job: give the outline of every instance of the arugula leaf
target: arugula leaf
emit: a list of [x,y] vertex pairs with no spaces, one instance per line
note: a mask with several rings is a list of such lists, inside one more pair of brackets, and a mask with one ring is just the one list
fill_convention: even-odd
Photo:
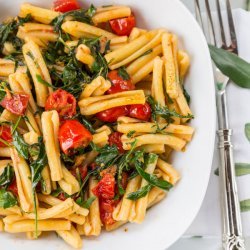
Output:
[[93,134],[96,132],[92,125],[85,117],[81,115],[80,120],[87,129]]
[[141,177],[147,181],[147,182],[153,186],[159,187],[160,188],[164,190],[170,190],[173,186],[172,184],[167,181],[158,179],[155,175],[146,173],[139,165],[135,165],[136,169]]
[[245,134],[249,142],[250,142],[250,123],[246,123],[248,124],[245,124]]
[[130,138],[137,132],[135,130],[131,130],[127,135],[128,138]]
[[147,185],[134,192],[127,194],[129,195],[125,198],[132,200],[137,200],[141,198],[146,196],[150,191],[152,187],[152,185],[148,184]]
[[17,206],[17,200],[16,198],[11,192],[4,189],[0,189],[0,207],[4,208],[4,209],[15,206],[16,204]]
[[99,155],[96,157],[95,162],[100,165],[105,165],[106,167],[111,166],[115,159],[119,156],[119,152],[116,146],[115,145],[109,146],[111,145],[105,145],[105,146],[101,148],[97,148],[96,151],[99,152]]
[[142,57],[151,53],[152,53],[153,49],[150,49],[148,50],[139,57]]
[[159,116],[163,117],[168,123],[172,123],[173,121],[172,117],[185,118],[191,119],[195,117],[194,116],[190,114],[186,115],[182,115],[178,113],[174,110],[169,110],[167,106],[162,106],[154,100],[152,96],[149,96],[147,99],[151,107],[152,111],[152,117],[154,121],[156,121],[156,117]]
[[23,138],[17,131],[16,129],[12,135],[13,140],[13,144],[15,147],[17,151],[23,158],[27,160],[29,157],[29,149],[30,145],[29,145],[25,142]]
[[8,164],[7,165],[4,169],[3,173],[0,176],[0,186],[4,187],[5,188],[9,187],[8,186],[12,181],[14,176],[14,172],[13,167]]
[[91,205],[96,198],[97,197],[93,196],[89,198],[85,201],[83,201],[81,197],[78,197],[76,201],[77,204],[84,208],[89,209]]
[[31,170],[32,188],[35,189],[35,188],[41,179],[42,177],[41,173],[44,168],[48,163],[48,161],[45,149],[45,145],[44,145],[42,137],[39,137],[38,141],[39,142],[30,146],[39,146],[39,150],[38,152],[37,159],[32,162],[31,162],[30,166]]
[[89,7],[89,9],[82,9],[70,11],[63,14],[59,16],[52,20],[51,24],[54,26],[54,30],[58,33],[61,28],[61,26],[64,21],[66,17],[71,17],[71,20],[78,21],[90,24],[92,24],[92,18],[96,11],[96,9],[93,4]]
[[44,80],[41,76],[42,75],[36,74],[36,77],[37,81],[43,84],[48,87],[50,87],[54,89],[55,87],[51,84]]
[[130,78],[130,76],[127,72],[125,68],[126,67],[120,67],[118,70],[118,75],[124,80],[129,80]]
[[250,88],[250,64],[236,55],[232,53],[216,47],[211,45],[209,45],[210,53],[211,57],[216,65],[224,75],[228,76],[234,83],[243,88]]

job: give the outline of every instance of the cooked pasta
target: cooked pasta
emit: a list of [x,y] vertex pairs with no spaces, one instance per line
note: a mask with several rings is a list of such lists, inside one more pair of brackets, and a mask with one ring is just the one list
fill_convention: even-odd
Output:
[[167,193],[180,181],[182,171],[175,168],[169,157],[172,151],[185,151],[195,132],[192,123],[187,123],[193,116],[184,87],[184,82],[191,63],[188,53],[179,47],[177,35],[164,28],[149,30],[137,26],[133,11],[129,6],[117,5],[95,7],[91,5],[88,9],[82,9],[76,0],[74,9],[68,12],[68,0],[61,5],[56,1],[53,8],[45,8],[26,3],[22,4],[18,17],[4,21],[2,27],[13,27],[6,33],[0,33],[0,132],[0,230],[9,233],[25,233],[28,240],[43,237],[45,231],[53,231],[68,244],[75,248],[80,248],[84,245],[81,237],[98,237],[103,229],[110,231],[117,229],[128,222],[141,223],[146,219],[148,209],[165,198]]

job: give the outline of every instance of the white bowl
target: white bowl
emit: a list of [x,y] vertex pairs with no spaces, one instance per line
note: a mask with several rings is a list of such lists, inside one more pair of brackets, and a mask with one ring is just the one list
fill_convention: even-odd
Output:
[[[152,28],[163,27],[175,33],[179,36],[181,45],[191,55],[191,68],[185,84],[192,97],[191,107],[195,115],[192,125],[196,128],[196,133],[193,141],[189,144],[185,153],[175,153],[174,158],[173,165],[181,172],[182,178],[176,187],[172,189],[165,200],[151,209],[147,214],[145,221],[140,225],[132,224],[128,224],[114,232],[108,233],[103,233],[99,238],[84,238],[84,249],[105,250],[154,250],[162,250],[167,248],[182,235],[191,223],[197,214],[203,200],[206,190],[209,178],[213,153],[215,133],[215,105],[214,84],[211,64],[208,50],[205,39],[198,25],[192,15],[179,0],[119,0],[115,1],[103,0],[93,0],[93,5],[122,4],[126,4],[131,6],[136,15],[140,27],[149,29]],[[28,240],[22,235],[17,236],[0,233],[1,250],[18,250],[22,249],[31,250],[60,250],[69,248],[64,242],[53,235],[49,236],[33,241]],[[3,18],[8,16],[17,14],[22,0],[10,0],[8,1],[0,1],[0,17]],[[51,6],[52,0],[27,0],[41,6]],[[86,7],[91,0],[84,0],[84,4]],[[123,231],[125,227],[129,230],[127,232]]]

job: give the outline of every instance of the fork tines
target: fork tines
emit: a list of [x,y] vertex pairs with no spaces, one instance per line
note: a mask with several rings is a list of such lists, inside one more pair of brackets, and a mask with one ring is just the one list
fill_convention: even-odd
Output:
[[[235,29],[230,1],[231,0],[205,0],[205,4],[206,14],[207,20],[205,21],[201,10],[200,0],[195,0],[195,6],[196,16],[203,30],[204,34],[206,34],[207,40],[210,43],[216,46],[224,49],[232,52],[238,54],[236,33]],[[228,37],[230,38],[230,42],[231,43],[227,44],[225,22],[223,22],[222,13],[223,13],[222,8],[222,3],[225,5],[225,9],[227,17],[227,22],[229,33]],[[217,35],[215,28],[217,23],[215,19],[217,13],[219,30],[219,35]],[[212,13],[211,4],[215,4],[216,7],[215,10],[216,13]],[[208,31],[206,31],[205,23],[207,23],[208,27]]]

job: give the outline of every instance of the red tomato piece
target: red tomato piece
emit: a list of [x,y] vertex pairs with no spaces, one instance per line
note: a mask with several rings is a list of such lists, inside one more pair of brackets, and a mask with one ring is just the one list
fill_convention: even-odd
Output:
[[75,120],[65,120],[67,121],[63,122],[59,129],[59,133],[58,137],[60,144],[61,149],[64,153],[68,155],[69,154],[74,153],[74,149],[79,149],[77,148],[85,147],[89,144],[92,139],[92,135],[79,121]]
[[12,113],[18,115],[24,115],[25,112],[28,105],[29,99],[29,95],[28,95],[24,93],[17,93],[10,95],[6,95],[0,104],[3,107]]
[[77,169],[78,169],[82,180],[84,180],[87,175],[88,169],[87,170],[87,165],[81,165],[75,168],[70,171],[72,174],[73,175],[76,177],[77,177]]
[[115,132],[111,134],[110,133],[108,141],[110,146],[115,145],[116,145],[120,153],[124,153],[124,151],[121,140],[122,133],[118,132]]
[[102,111],[96,114],[96,117],[100,120],[104,122],[110,122],[108,123],[116,122],[117,120],[120,116],[124,116],[128,115],[128,108],[125,106],[119,106],[121,107],[116,107]]
[[75,115],[76,113],[76,100],[74,96],[66,91],[61,89],[59,89],[54,92],[50,94],[46,101],[45,108],[46,112],[48,110],[55,110],[59,113],[60,117],[71,117]]
[[92,189],[92,192],[98,197],[104,199],[113,199],[115,195],[115,179],[113,175],[109,173],[106,173],[101,180],[101,181],[98,182],[97,186]]
[[124,190],[126,189],[128,182],[128,174],[125,172],[123,172],[122,175],[121,185]]
[[14,178],[13,180],[8,187],[7,190],[12,192],[15,196],[18,196],[18,191],[16,179]]
[[60,192],[58,196],[56,197],[59,199],[63,201],[65,201],[67,199],[64,192]]
[[115,206],[115,201],[113,200],[101,200],[100,203],[100,217],[102,222],[106,225],[111,225],[115,223],[115,221],[112,216],[113,211]]
[[134,27],[135,27],[136,23],[135,17],[132,14],[131,16],[122,18],[114,19],[109,21],[112,31],[116,34],[120,36],[126,36],[130,35],[131,32]]
[[74,0],[56,0],[54,3],[54,8],[52,8],[56,11],[64,13],[70,11],[80,9],[80,3],[79,5],[78,1]]
[[[10,127],[5,125],[1,125],[3,126],[0,126],[0,138],[5,141],[9,143],[12,142],[12,136]],[[0,147],[6,147],[6,145],[2,142],[0,142]]]
[[149,121],[149,120],[151,117],[151,108],[149,104],[147,103],[143,104],[138,104],[130,105],[129,110],[129,116],[133,118],[139,119],[145,121]]
[[108,77],[110,80],[112,84],[112,85],[109,90],[106,91],[107,94],[114,94],[120,92],[131,90],[134,90],[135,88],[134,83],[133,85],[131,79],[127,80],[125,80],[118,74],[118,70],[113,70],[108,73]]

